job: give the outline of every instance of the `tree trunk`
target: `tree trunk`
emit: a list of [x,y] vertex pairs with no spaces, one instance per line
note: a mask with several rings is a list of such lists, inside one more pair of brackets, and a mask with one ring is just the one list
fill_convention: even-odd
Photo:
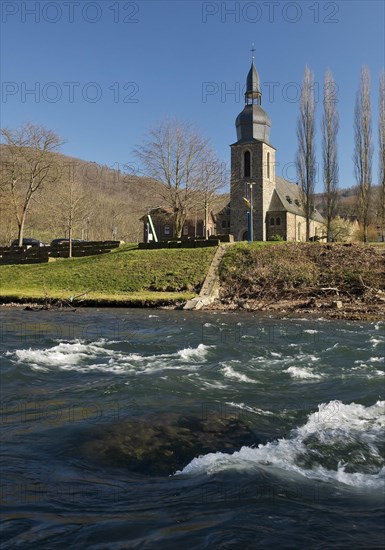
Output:
[[206,201],[205,203],[205,210],[204,208],[205,214],[205,222],[204,220],[205,226],[205,232],[204,230],[205,235],[204,235],[207,240],[209,236],[208,233],[208,206]]
[[309,214],[306,218],[306,242],[309,242],[310,238],[310,219]]
[[19,223],[18,221],[18,245],[20,248],[23,244],[24,231],[25,221],[26,217],[27,209],[25,208],[22,213],[22,215],[20,221]]
[[72,223],[69,227],[69,258],[72,258]]
[[332,236],[331,228],[331,224],[332,220],[330,216],[328,216],[327,219],[327,242],[331,242]]

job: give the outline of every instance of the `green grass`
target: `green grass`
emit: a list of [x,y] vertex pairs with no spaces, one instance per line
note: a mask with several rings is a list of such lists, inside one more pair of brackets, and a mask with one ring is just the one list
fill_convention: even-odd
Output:
[[124,301],[169,300],[189,299],[198,293],[203,282],[216,248],[139,250],[133,245],[126,245],[107,254],[79,258],[61,259],[45,264],[16,265],[0,266],[0,298],[31,299],[67,299],[82,293],[88,294],[78,298],[99,301]]

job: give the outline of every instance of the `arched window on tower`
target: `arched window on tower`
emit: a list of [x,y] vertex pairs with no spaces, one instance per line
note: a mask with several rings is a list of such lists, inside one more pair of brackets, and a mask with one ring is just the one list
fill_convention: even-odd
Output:
[[244,176],[245,178],[250,177],[251,173],[251,158],[250,151],[245,151],[244,154]]
[[280,217],[277,217],[276,220],[276,225],[279,226],[281,225],[281,221]]
[[270,226],[274,226],[275,224],[275,222],[274,217],[271,217],[270,220]]
[[270,154],[268,151],[267,156],[267,179],[271,180],[270,179]]

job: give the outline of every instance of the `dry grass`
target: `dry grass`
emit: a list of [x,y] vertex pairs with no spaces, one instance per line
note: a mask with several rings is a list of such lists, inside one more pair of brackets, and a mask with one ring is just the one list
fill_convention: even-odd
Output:
[[368,245],[354,245],[307,243],[286,243],[279,246],[269,247],[261,247],[238,245],[229,250],[224,258],[220,268],[221,286],[221,301],[225,304],[243,304],[248,301],[252,309],[269,309],[281,301],[291,301],[317,307],[330,305],[332,301],[341,300],[347,304],[359,303],[360,307],[364,306],[382,309],[385,301],[385,256],[382,250]]

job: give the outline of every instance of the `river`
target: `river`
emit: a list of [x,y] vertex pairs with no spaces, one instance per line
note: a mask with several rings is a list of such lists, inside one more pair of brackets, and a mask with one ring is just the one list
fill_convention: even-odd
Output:
[[[174,311],[127,309],[80,309],[76,311],[27,311],[3,308],[1,326],[1,446],[2,548],[77,549],[180,548],[377,548],[384,545],[385,352],[385,323],[290,319],[279,320],[251,313]],[[146,452],[155,445],[155,439],[170,436],[169,424],[186,418],[195,442],[201,439],[202,426],[220,426],[243,426],[252,440],[227,447],[212,427],[203,453],[190,446],[186,461],[178,455],[170,471],[162,470],[173,450],[157,458],[140,456],[141,470],[123,462],[126,441],[143,440]]]

